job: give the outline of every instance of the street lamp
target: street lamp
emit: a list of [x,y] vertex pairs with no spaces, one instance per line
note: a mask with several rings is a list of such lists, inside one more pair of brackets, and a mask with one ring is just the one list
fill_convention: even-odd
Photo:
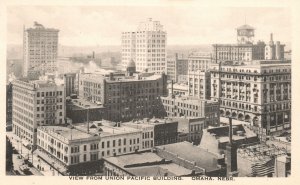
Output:
[[22,154],[22,140],[23,136],[22,134],[20,138],[22,139],[20,139],[21,143],[21,156]]
[[52,163],[52,168],[53,176],[55,176],[54,163],[53,161]]

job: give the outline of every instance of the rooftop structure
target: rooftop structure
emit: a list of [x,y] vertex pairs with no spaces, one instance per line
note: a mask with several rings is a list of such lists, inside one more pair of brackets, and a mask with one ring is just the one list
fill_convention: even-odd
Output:
[[[199,147],[200,147],[209,151],[213,153],[224,154],[226,149],[226,144],[229,143],[229,126],[220,126],[222,127],[204,129],[203,132],[202,138]],[[233,128],[232,139],[235,143],[237,145],[256,143],[259,142],[259,141],[256,134],[246,127],[242,126],[244,125],[236,124],[238,125],[233,125]]]
[[282,156],[286,155],[286,151],[285,149],[277,148],[276,146],[261,144],[256,144],[258,145],[247,146],[243,146],[237,150],[237,162],[238,166],[239,176],[266,176],[270,177],[273,176],[275,165],[275,161],[278,156],[279,161],[281,157]]
[[120,156],[116,157],[112,157],[106,158],[104,163],[106,175],[111,176],[187,176],[192,175],[193,171],[184,167],[174,163],[170,160],[166,160],[162,158],[155,153],[149,152],[144,153],[138,153]]
[[103,119],[105,119],[106,112],[106,108],[99,102],[94,103],[89,101],[85,99],[80,98],[78,99],[68,99],[66,103],[66,116],[72,120],[72,123],[78,123],[90,121],[95,121]]
[[[201,168],[205,174],[205,175],[212,176],[220,176],[224,175],[224,171],[222,168],[224,160],[224,159],[221,155],[213,153],[210,152],[205,149],[203,149],[188,142],[179,142],[181,143],[176,143],[167,145],[159,146],[156,147],[157,151],[157,155],[166,159],[167,160],[173,160],[175,164],[179,164],[190,169],[200,172]],[[186,163],[180,163],[184,161],[186,161]]]
[[188,94],[188,86],[187,84],[183,84],[173,83],[175,84],[169,83],[168,86],[168,94],[170,95],[174,94],[173,95],[183,96],[187,96]]

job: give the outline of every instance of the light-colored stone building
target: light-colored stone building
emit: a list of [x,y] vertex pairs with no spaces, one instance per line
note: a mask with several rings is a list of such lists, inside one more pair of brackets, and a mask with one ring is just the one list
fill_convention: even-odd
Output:
[[49,125],[60,124],[64,123],[65,115],[65,93],[63,85],[58,85],[51,81],[42,80],[30,81],[26,79],[21,79],[13,81],[13,131],[18,137],[22,138],[22,142],[25,144],[27,143],[32,145],[36,145],[36,137],[37,127],[41,125]]
[[211,69],[211,98],[220,101],[220,112],[221,116],[230,116],[236,119],[249,122],[253,125],[266,129],[267,133],[280,132],[286,129],[290,129],[291,123],[291,63],[287,61],[275,60],[262,60],[260,61],[253,61],[247,64],[235,63],[234,62],[225,64],[214,64]]
[[51,28],[46,28],[42,25],[34,21],[34,27],[26,29],[24,27],[23,40],[23,58],[24,62],[23,69],[23,76],[27,77],[28,76],[35,78],[38,78],[38,76],[48,72],[48,73],[52,73],[57,71],[58,34],[59,30]]
[[167,33],[163,29],[163,25],[161,25],[159,21],[153,21],[150,17],[147,21],[141,22],[138,26],[137,31],[131,32],[122,32],[122,62],[123,70],[125,70],[129,62],[133,59],[136,63],[136,70],[140,72],[146,71],[151,72],[157,73],[161,73],[166,71],[166,53]]

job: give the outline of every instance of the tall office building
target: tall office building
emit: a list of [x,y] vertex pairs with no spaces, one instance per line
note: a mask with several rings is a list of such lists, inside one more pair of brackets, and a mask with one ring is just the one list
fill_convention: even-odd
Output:
[[166,68],[166,49],[167,33],[163,29],[163,25],[161,25],[159,21],[154,21],[150,18],[146,21],[140,23],[138,27],[136,32],[122,32],[122,67],[124,71],[129,63],[133,58],[136,64],[136,70],[140,72],[145,71],[159,73],[165,72]]
[[46,28],[42,25],[34,21],[34,27],[26,29],[24,27],[23,40],[23,58],[24,62],[23,71],[23,76],[38,79],[38,76],[43,74],[47,72],[50,73],[57,71],[57,65],[56,60],[57,62],[58,40],[58,34],[59,30],[50,28]]
[[220,116],[230,116],[235,119],[248,122],[257,127],[263,128],[269,133],[279,133],[291,127],[291,63],[286,61],[284,62],[280,60],[264,60],[260,61],[252,61],[251,63],[242,65],[232,64],[216,64],[212,65],[211,74],[211,93],[212,99],[219,100],[220,104]]
[[13,81],[13,95],[12,93],[13,100],[12,119],[13,127],[13,131],[17,136],[21,138],[23,144],[27,144],[36,145],[36,139],[37,127],[41,125],[47,125],[60,124],[64,123],[65,113],[65,97],[64,86],[60,85],[56,85],[53,81],[39,80],[34,81],[30,81],[26,79],[22,79]]

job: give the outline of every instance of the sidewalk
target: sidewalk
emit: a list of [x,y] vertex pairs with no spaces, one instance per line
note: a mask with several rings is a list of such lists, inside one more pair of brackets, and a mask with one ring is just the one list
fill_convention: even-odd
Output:
[[[16,156],[14,159],[14,163],[19,163],[15,160],[20,160],[19,164],[20,163],[24,163],[26,158],[31,164],[32,162],[32,158],[31,151],[29,150],[25,147],[21,145],[20,138],[15,135],[11,132],[7,132],[7,135],[10,140],[10,141],[15,149],[17,150],[19,154],[12,154],[17,156],[21,155],[23,157],[19,159]],[[33,163],[33,167],[30,167],[30,171],[35,175],[40,175],[38,176],[44,175],[40,170],[39,171]],[[18,170],[20,169],[15,169]],[[22,154],[21,152],[22,150]]]
[[[24,159],[28,159],[31,164],[32,162],[33,166],[31,169],[32,171],[41,174],[39,175],[49,176],[53,176],[62,175],[55,169],[58,167],[55,163],[54,166],[54,168],[52,168],[50,164],[54,161],[50,161],[49,163],[44,160],[48,158],[45,158],[43,159],[38,156],[39,155],[36,149],[32,154],[30,149],[29,151],[25,146],[21,145],[20,138],[12,133],[13,132],[7,132],[6,134],[9,138],[13,146],[18,152],[22,157]],[[21,152],[22,150],[22,154]]]
[[41,151],[38,150],[38,148],[35,152],[34,150],[34,155],[38,157],[35,158],[39,158],[41,163],[41,161],[48,167],[46,167],[47,169],[44,168],[44,170],[48,170],[49,169],[50,171],[50,167],[52,168],[51,172],[52,171],[54,167],[55,175],[63,175],[67,170],[67,168],[63,165],[62,165],[54,158],[52,156],[45,153]]

